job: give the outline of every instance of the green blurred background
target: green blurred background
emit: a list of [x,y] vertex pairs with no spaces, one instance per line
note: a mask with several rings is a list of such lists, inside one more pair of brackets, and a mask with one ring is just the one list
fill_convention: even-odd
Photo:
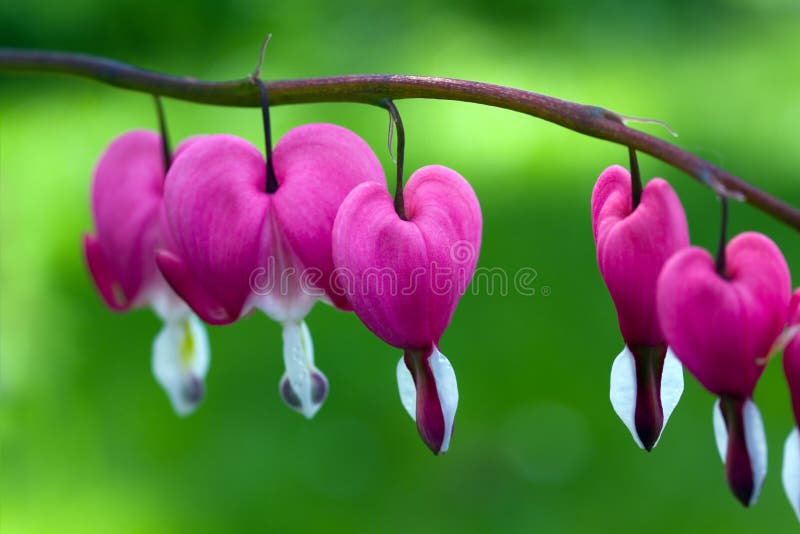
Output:
[[[38,75],[0,75],[0,531],[4,533],[359,532],[794,532],[799,529],[780,485],[781,447],[793,421],[779,361],[771,362],[756,392],[769,439],[770,470],[759,504],[743,510],[727,489],[710,427],[713,398],[688,375],[685,394],[654,453],[638,450],[607,401],[610,364],[622,346],[612,306],[595,266],[588,205],[592,185],[603,167],[626,162],[626,150],[508,111],[446,101],[399,101],[408,136],[408,169],[435,162],[453,167],[471,181],[482,203],[486,222],[480,266],[536,269],[536,295],[467,294],[441,344],[457,371],[461,397],[452,451],[439,459],[428,452],[399,402],[394,375],[398,353],[372,336],[353,316],[319,304],[308,318],[320,365],[331,381],[330,399],[312,422],[286,409],[276,391],[282,369],[280,327],[258,314],[229,327],[210,329],[213,355],[206,402],[193,417],[177,419],[150,372],[150,346],[160,324],[148,310],[117,316],[104,308],[88,278],[81,255],[80,236],[91,229],[88,194],[93,165],[106,144],[123,130],[156,126],[151,97],[75,78]],[[796,0],[664,1],[652,2],[481,0],[377,2],[162,2],[155,0],[36,2],[0,1],[0,45],[85,51],[168,72],[208,79],[241,78],[253,69],[262,37],[272,31],[263,75],[267,79],[362,73],[402,73],[459,77],[524,88],[629,114],[666,120],[681,134],[675,143],[800,206],[800,5]],[[385,112],[362,104],[284,106],[273,110],[275,137],[306,121],[343,123],[367,139],[391,173]],[[257,109],[229,109],[165,101],[173,140],[200,132],[233,132],[262,145],[260,114]],[[661,163],[642,156],[643,174],[668,178],[682,197],[695,243],[713,249],[718,233],[718,206],[710,190]],[[799,235],[746,205],[734,205],[731,213],[734,232],[757,229],[777,240],[795,273],[800,273]],[[641,128],[667,138],[657,126]]]

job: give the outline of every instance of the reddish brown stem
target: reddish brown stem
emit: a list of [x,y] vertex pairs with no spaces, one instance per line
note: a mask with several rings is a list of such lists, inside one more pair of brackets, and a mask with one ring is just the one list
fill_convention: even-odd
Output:
[[[712,188],[738,193],[751,205],[800,231],[800,210],[692,154],[663,140],[626,126],[621,115],[599,107],[575,103],[523,90],[485,83],[444,78],[401,75],[353,75],[332,77],[273,81],[266,84],[272,106],[291,104],[323,102],[354,102],[382,106],[385,99],[424,98],[464,101],[512,110],[534,116],[586,135],[617,143],[648,154],[684,172]],[[221,82],[206,82],[188,77],[178,77],[141,69],[108,59],[73,53],[11,49],[0,49],[0,71],[60,72],[89,78],[119,87],[194,102],[226,106],[256,107],[260,105],[259,91],[248,78]]]

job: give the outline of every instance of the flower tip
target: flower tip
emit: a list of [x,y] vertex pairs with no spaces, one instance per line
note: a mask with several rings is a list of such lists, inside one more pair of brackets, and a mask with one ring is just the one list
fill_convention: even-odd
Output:
[[311,381],[310,402],[304,403],[295,391],[286,372],[281,379],[279,387],[280,395],[287,406],[310,419],[317,413],[323,404],[327,397],[329,389],[329,384],[327,378],[319,371],[315,369],[311,371],[310,375]]
[[663,345],[647,346],[642,345],[634,346],[632,351],[627,345],[616,358],[612,366],[610,384],[610,399],[614,410],[629,430],[636,444],[649,453],[658,443],[669,418],[674,410],[682,394],[684,385],[682,366],[669,348]]
[[114,311],[126,311],[131,304],[121,285],[113,273],[113,269],[106,257],[98,238],[93,235],[85,234],[83,240],[85,260],[92,278],[97,289],[107,306]]
[[785,492],[798,519],[800,522],[800,433],[797,427],[795,427],[785,442],[782,472],[782,480]]
[[184,318],[166,321],[163,328],[154,341],[152,362],[154,375],[167,394],[173,408],[178,416],[184,417],[193,413],[203,401],[205,394],[204,378],[208,370],[210,359],[210,353],[207,335],[204,326],[194,314]]
[[714,429],[718,450],[725,464],[726,478],[731,491],[743,506],[748,507],[757,502],[767,471],[767,443],[762,418],[755,404],[749,399],[730,397],[723,397],[715,403],[713,414]]
[[455,373],[448,359],[435,346],[427,350],[407,350],[398,363],[397,370],[398,387],[403,406],[415,422],[421,439],[435,455],[441,455],[448,451],[454,428],[454,420],[458,402],[458,393]]
[[285,371],[279,384],[279,392],[284,401],[289,407],[310,419],[319,411],[327,396],[329,389],[329,383],[324,374],[315,366],[313,345],[309,330],[305,322],[301,320],[290,320],[283,323],[283,351]]
[[194,413],[202,402],[205,396],[205,385],[203,379],[192,373],[186,376],[179,393],[175,396],[170,396],[171,403],[177,415],[181,417],[186,417]]

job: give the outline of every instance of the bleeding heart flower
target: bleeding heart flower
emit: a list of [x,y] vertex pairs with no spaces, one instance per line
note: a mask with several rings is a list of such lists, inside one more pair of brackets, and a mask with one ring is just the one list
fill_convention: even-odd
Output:
[[800,520],[800,432],[797,428],[800,428],[800,288],[798,288],[793,295],[789,308],[788,323],[791,340],[784,350],[784,370],[791,394],[795,424],[794,428],[785,442],[782,475],[784,488],[792,506]]
[[667,262],[658,281],[657,297],[660,322],[669,343],[684,366],[711,392],[721,398],[715,403],[713,420],[718,449],[725,463],[728,483],[736,497],[747,507],[757,500],[767,470],[767,447],[761,416],[752,399],[753,390],[764,369],[765,360],[785,325],[791,289],[788,266],[778,247],[768,238],[761,234],[750,232],[737,235],[725,248],[724,272],[718,273],[711,255],[703,249],[694,247],[681,251]]
[[406,221],[395,212],[393,201],[384,184],[371,183],[360,185],[351,192],[341,206],[333,227],[333,257],[354,312],[368,328],[385,342],[405,351],[397,367],[398,384],[402,403],[416,423],[422,439],[435,454],[446,452],[451,438],[458,397],[455,375],[449,361],[439,350],[439,340],[450,321],[458,301],[465,290],[475,269],[481,240],[482,218],[478,201],[468,182],[455,172],[442,166],[429,166],[417,170],[410,178],[404,192]]
[[304,319],[317,299],[326,297],[340,308],[347,308],[346,298],[332,289],[333,263],[331,249],[331,230],[338,207],[352,188],[363,182],[384,182],[383,171],[374,153],[360,137],[344,128],[329,124],[308,124],[289,131],[275,147],[272,160],[278,187],[273,193],[266,192],[267,175],[265,161],[258,149],[243,139],[228,134],[205,137],[186,150],[170,169],[165,188],[166,216],[175,239],[175,249],[158,253],[158,265],[168,282],[203,320],[216,325],[234,322],[255,307],[283,326],[285,371],[278,388],[286,404],[310,418],[318,411],[328,392],[327,378],[314,366],[313,346]]
[[657,444],[663,430],[683,391],[682,367],[669,348],[658,321],[656,301],[656,284],[663,265],[673,254],[689,245],[689,237],[685,215],[679,199],[667,182],[661,179],[652,179],[643,190],[639,204],[633,209],[631,178],[627,170],[619,166],[611,166],[599,176],[592,195],[592,220],[599,269],[614,302],[625,347],[612,364],[610,398],[616,412],[626,425],[639,446],[649,451]]
[[[170,248],[171,240],[163,220],[162,194],[165,170],[160,136],[154,132],[139,130],[123,134],[111,143],[102,156],[95,170],[92,189],[92,208],[97,234],[84,236],[84,247],[87,263],[96,286],[107,305],[115,311],[126,311],[132,308],[150,306],[165,324],[153,343],[152,367],[157,380],[166,391],[174,409],[180,415],[187,415],[196,409],[203,397],[205,376],[209,365],[209,350],[207,336],[203,326],[164,280],[156,267],[155,248]],[[175,159],[198,138],[185,140],[174,154]]]

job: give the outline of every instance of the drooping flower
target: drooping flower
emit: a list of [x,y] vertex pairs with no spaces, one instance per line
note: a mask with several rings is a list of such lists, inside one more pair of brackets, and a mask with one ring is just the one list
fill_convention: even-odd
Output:
[[725,249],[724,271],[719,273],[710,254],[702,248],[694,247],[681,251],[667,262],[658,281],[657,297],[660,322],[669,343],[678,358],[706,389],[720,398],[714,406],[713,419],[718,450],[726,466],[726,477],[735,496],[746,506],[754,504],[759,494],[767,469],[766,439],[760,414],[752,398],[755,386],[764,369],[765,361],[785,325],[791,289],[789,270],[782,253],[772,241],[762,234],[747,232],[739,235],[730,241]]
[[784,369],[791,396],[795,425],[785,443],[782,471],[782,478],[785,491],[796,514],[800,520],[800,429],[800,378],[800,287],[793,294],[789,309],[788,322],[791,340],[784,350]]
[[289,131],[275,147],[272,160],[278,189],[268,193],[265,160],[258,149],[243,139],[229,135],[211,135],[190,146],[170,169],[165,190],[166,217],[175,239],[175,248],[158,253],[158,265],[167,280],[204,321],[214,324],[228,324],[257,308],[282,325],[285,371],[278,389],[287,404],[310,419],[317,411],[327,395],[328,381],[315,365],[311,338],[304,319],[317,299],[323,298],[343,309],[348,306],[343,296],[331,290],[332,271],[331,230],[338,207],[352,188],[363,182],[384,182],[383,169],[369,146],[353,132],[332,124],[308,124]]
[[631,177],[621,166],[611,166],[600,175],[592,193],[592,220],[599,269],[614,302],[625,347],[612,364],[610,398],[615,411],[627,426],[637,444],[649,451],[657,444],[663,430],[683,391],[683,375],[681,366],[668,346],[658,321],[656,302],[656,283],[664,263],[676,252],[690,245],[686,219],[680,200],[667,182],[658,178],[651,180],[643,190],[639,204],[633,208]]
[[[97,234],[84,236],[84,250],[88,267],[97,289],[108,307],[117,312],[149,305],[165,324],[153,343],[152,366],[156,378],[167,393],[173,407],[179,415],[187,415],[196,409],[204,395],[204,380],[208,369],[210,357],[207,335],[202,324],[186,305],[171,289],[156,268],[155,248],[171,248],[171,238],[164,222],[162,201],[165,173],[160,135],[153,132],[138,129],[119,136],[105,150],[95,170],[92,187],[92,209]],[[178,147],[174,159],[197,139],[191,138]]]
[[402,405],[415,420],[422,439],[435,454],[446,452],[450,443],[458,400],[456,378],[451,364],[439,350],[439,342],[475,269],[481,240],[482,218],[477,198],[467,181],[454,171],[441,166],[429,166],[417,170],[410,178],[404,192],[405,221],[396,212],[385,184],[363,184],[354,189],[341,206],[333,229],[333,257],[338,271],[343,274],[341,282],[357,316],[375,334],[385,342],[404,351],[396,369]]

